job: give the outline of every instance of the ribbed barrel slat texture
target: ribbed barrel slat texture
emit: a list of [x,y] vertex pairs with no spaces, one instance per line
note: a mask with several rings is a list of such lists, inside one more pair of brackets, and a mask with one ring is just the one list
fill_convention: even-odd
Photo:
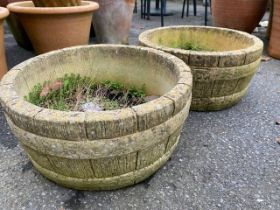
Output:
[[[191,69],[194,77],[193,94],[191,109],[199,111],[209,111],[225,109],[234,105],[246,94],[250,82],[259,66],[263,48],[263,44],[261,40],[254,36],[234,30],[211,27],[191,26],[173,26],[168,27],[153,29],[147,31],[140,34],[139,39],[140,45],[147,46],[173,54],[184,61]],[[183,39],[209,47],[210,51],[201,51],[187,50],[172,48],[172,45],[182,42]]]
[[[35,168],[48,178],[61,185],[82,190],[107,190],[120,188],[140,182],[151,175],[157,170],[168,160],[178,143],[183,124],[188,115],[191,102],[192,75],[188,66],[182,61],[174,56],[155,50],[147,48],[110,45],[100,45],[69,48],[39,56],[20,64],[10,71],[0,83],[0,101],[5,111],[6,118],[9,125],[31,160]],[[89,76],[99,81],[107,79],[114,81],[120,81],[124,84],[134,84],[140,87],[143,83],[149,93],[162,96],[152,101],[129,108],[110,111],[94,112],[65,112],[41,108],[33,105],[23,100],[23,96],[36,84],[47,79],[54,80],[68,73],[78,73],[82,76]]]

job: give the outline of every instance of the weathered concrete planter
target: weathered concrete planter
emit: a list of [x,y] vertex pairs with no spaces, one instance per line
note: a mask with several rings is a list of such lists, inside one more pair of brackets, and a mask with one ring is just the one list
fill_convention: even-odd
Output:
[[[29,60],[13,68],[3,79],[0,84],[0,101],[4,109],[7,120],[13,132],[17,137],[30,158],[34,166],[44,175],[55,182],[68,187],[79,189],[114,189],[134,184],[143,180],[160,168],[168,159],[177,145],[183,123],[188,115],[191,99],[192,76],[190,70],[184,62],[174,56],[153,49],[113,45],[98,45],[94,46],[75,47],[48,53]],[[145,84],[146,89],[149,94],[162,96],[152,101],[130,108],[112,111],[94,112],[65,112],[41,108],[26,102],[23,98],[35,84],[61,77],[66,73],[78,73],[82,76],[89,76],[101,81],[108,79],[138,86]]]
[[[194,78],[193,97],[191,109],[199,111],[218,110],[229,107],[237,103],[245,94],[249,86],[249,83],[257,69],[260,62],[260,56],[262,55],[263,45],[262,41],[256,37],[243,32],[227,29],[211,27],[189,26],[174,26],[154,29],[143,32],[139,37],[139,41],[141,45],[147,46],[173,54],[180,58],[191,67]],[[178,44],[185,41],[188,41],[213,50],[211,51],[193,51],[174,48],[170,47],[174,44]]]

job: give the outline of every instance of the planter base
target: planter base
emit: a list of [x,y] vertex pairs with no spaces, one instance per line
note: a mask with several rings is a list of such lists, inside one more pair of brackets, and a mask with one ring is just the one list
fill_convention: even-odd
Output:
[[223,109],[229,108],[235,105],[236,104],[246,95],[248,87],[238,93],[233,94],[228,96],[213,98],[194,98],[192,101],[192,103],[191,110],[196,111],[217,111]]
[[[57,184],[67,187],[79,190],[111,190],[126,187],[141,182],[153,174],[165,164],[175,149],[179,141],[181,128],[175,129],[174,133],[158,142],[152,150],[143,149],[131,154],[124,155],[117,157],[111,157],[93,160],[74,159],[74,160],[62,158],[51,154],[44,154],[38,151],[40,146],[33,149],[32,139],[36,139],[38,145],[45,144],[40,141],[40,137],[25,131],[16,126],[6,114],[7,122],[15,135],[20,140],[21,144],[31,160],[34,167],[43,175]],[[182,124],[188,115],[188,111],[190,107],[190,100],[186,105],[183,110],[173,117],[169,122]],[[108,171],[115,171],[118,173],[124,168],[124,170],[129,170],[128,168],[135,168],[132,171],[116,176],[105,177]],[[110,164],[105,164],[111,161],[111,158],[118,159],[118,164],[114,165]],[[59,147],[65,147],[68,143],[61,142]],[[103,162],[106,170],[102,169],[100,163]],[[101,177],[94,177],[88,174],[94,174]],[[154,138],[161,138],[155,135]],[[145,167],[139,167],[139,165],[143,165]],[[78,177],[74,176],[81,176],[84,178]],[[61,173],[56,172],[61,170]],[[88,165],[90,168],[86,168]],[[158,128],[153,129],[157,130]]]
[[82,179],[64,176],[60,174],[55,173],[42,167],[38,164],[29,156],[31,160],[34,167],[43,175],[52,181],[62,186],[71,188],[79,190],[112,190],[121,188],[136,184],[144,180],[153,174],[163,166],[168,160],[176,148],[179,141],[180,136],[178,136],[175,143],[167,153],[166,153],[159,159],[152,164],[146,167],[139,170],[135,171],[122,175],[108,178],[86,179]]

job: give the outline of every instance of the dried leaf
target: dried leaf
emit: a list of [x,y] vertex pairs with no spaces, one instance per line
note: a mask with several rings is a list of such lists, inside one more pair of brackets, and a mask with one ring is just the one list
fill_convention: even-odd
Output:
[[49,85],[45,85],[42,90],[40,94],[40,98],[41,97],[47,96],[50,91],[50,89]]
[[50,89],[54,91],[61,89],[63,86],[63,81],[58,80],[54,82],[49,85]]
[[83,88],[79,87],[76,92],[75,96],[76,100],[76,104],[75,105],[74,110],[77,111],[80,103],[83,97]]
[[280,144],[280,136],[276,138],[277,143]]
[[56,81],[50,84],[46,84],[43,88],[40,94],[40,97],[43,97],[48,95],[50,91],[55,90],[53,91],[61,89],[63,86],[63,82],[59,80],[56,80]]
[[266,62],[270,61],[271,59],[272,58],[268,56],[264,56],[264,54],[261,58],[261,61]]

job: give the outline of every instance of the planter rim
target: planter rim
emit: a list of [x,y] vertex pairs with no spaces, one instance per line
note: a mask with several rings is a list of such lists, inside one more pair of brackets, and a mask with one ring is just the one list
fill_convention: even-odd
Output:
[[3,7],[0,7],[0,19],[2,19],[8,16],[9,14],[9,10]]
[[[246,54],[250,52],[255,51],[262,48],[263,46],[263,42],[257,37],[248,33],[232,29],[223,28],[219,27],[205,26],[199,26],[193,25],[183,26],[177,25],[179,26],[172,26],[160,27],[144,31],[139,35],[138,39],[140,43],[144,43],[149,47],[150,47],[167,52],[172,53],[177,53],[193,55],[209,56],[226,56],[230,53],[231,55],[235,55]],[[253,40],[253,44],[251,46],[237,50],[219,51],[199,51],[187,50],[162,46],[160,46],[152,42],[148,39],[149,34],[150,34],[157,31],[163,31],[167,29],[193,29],[191,28],[205,29],[209,29],[221,31],[226,31],[232,33],[236,33],[245,37],[249,39]]]
[[78,6],[62,7],[34,7],[34,5],[32,1],[24,1],[22,2],[17,2],[8,4],[7,7],[11,12],[25,14],[61,14],[70,13],[72,14],[77,13],[90,12],[95,10],[99,8],[99,4],[95,2],[89,1],[82,1],[82,4]]
[[[49,120],[52,120],[53,115],[55,120],[59,116],[64,116],[60,118],[60,122],[64,123],[69,122],[70,118],[73,122],[73,117],[83,118],[86,116],[99,121],[101,116],[106,115],[106,119],[114,120],[116,116],[121,112],[125,113],[128,119],[131,115],[131,111],[134,112],[132,108],[135,107],[140,108],[144,110],[155,110],[162,109],[167,103],[165,99],[172,95],[174,96],[173,100],[175,101],[183,98],[185,94],[178,90],[182,89],[182,85],[186,86],[185,91],[192,90],[192,74],[190,68],[180,59],[170,54],[158,50],[145,47],[133,46],[120,45],[112,44],[95,44],[97,45],[79,46],[71,47],[49,52],[32,58],[25,61],[12,68],[2,79],[0,82],[0,103],[6,107],[11,110],[9,103],[11,102],[14,104],[19,104],[17,107],[13,107],[12,111],[21,115],[25,115],[32,110],[37,113],[44,111],[52,112],[50,113],[54,114],[49,116]],[[158,55],[167,60],[171,61],[174,65],[174,71],[176,71],[178,78],[176,85],[170,90],[166,93],[160,97],[154,100],[136,106],[120,109],[96,112],[61,111],[57,110],[49,109],[40,107],[25,101],[23,97],[19,96],[15,89],[15,84],[16,78],[19,72],[24,71],[23,67],[31,63],[35,60],[42,60],[47,57],[53,55],[57,55],[66,51],[77,50],[81,48],[104,48],[111,49],[116,51],[124,48],[128,48],[132,49],[145,51],[150,54],[154,54]]]

